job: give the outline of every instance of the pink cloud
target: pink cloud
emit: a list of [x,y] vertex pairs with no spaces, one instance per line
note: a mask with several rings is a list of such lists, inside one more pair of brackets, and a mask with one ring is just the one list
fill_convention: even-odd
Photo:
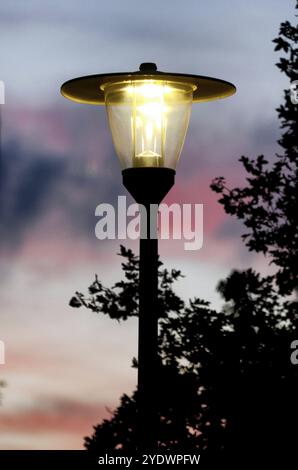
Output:
[[[95,406],[90,404],[69,401],[51,402],[50,398],[46,407],[38,409],[28,409],[15,412],[2,412],[0,428],[2,437],[0,440],[5,442],[5,448],[0,444],[0,448],[6,449],[10,448],[16,450],[24,449],[23,436],[27,435],[27,445],[30,444],[30,449],[33,450],[40,448],[36,439],[44,436],[48,441],[47,448],[60,449],[79,449],[83,447],[83,437],[91,434],[93,426],[109,416],[107,409],[100,405]],[[63,435],[63,439],[61,442],[61,435]]]

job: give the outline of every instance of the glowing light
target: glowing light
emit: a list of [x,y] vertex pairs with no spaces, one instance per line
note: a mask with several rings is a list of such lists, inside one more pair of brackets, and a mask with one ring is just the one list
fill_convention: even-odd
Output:
[[[193,87],[187,84],[149,79],[151,80],[139,80],[123,83],[116,83],[105,88],[106,103],[112,134],[117,152],[121,159],[123,154],[125,159],[124,167],[130,166],[137,167],[156,167],[163,166],[174,167],[180,154],[188,123],[191,108]],[[124,127],[125,122],[128,126]]]
[[148,83],[131,86],[131,85],[125,87],[125,91],[129,94],[137,93],[137,94],[141,95],[145,98],[155,98],[160,97],[165,93],[169,93],[173,91],[173,89],[171,86],[163,84],[157,84],[153,82]]

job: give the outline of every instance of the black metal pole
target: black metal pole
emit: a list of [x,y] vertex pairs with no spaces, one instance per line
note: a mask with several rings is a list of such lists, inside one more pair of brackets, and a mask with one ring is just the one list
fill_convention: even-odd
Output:
[[146,224],[147,238],[145,239],[140,238],[139,293],[139,327],[138,350],[138,415],[139,423],[138,427],[139,435],[139,443],[140,451],[154,451],[156,444],[157,410],[157,398],[156,394],[157,382],[158,360],[158,321],[157,306],[158,284],[158,240],[150,237],[150,229],[151,223],[150,210],[150,206],[146,206],[146,220],[140,221]]
[[158,405],[158,397],[156,392],[158,388],[158,371],[159,365],[158,352],[158,243],[156,225],[157,207],[174,183],[175,171],[167,168],[132,168],[123,171],[123,184],[138,203],[143,205],[146,210],[146,214],[143,218],[141,210],[141,235],[146,236],[140,240],[139,277],[139,329],[138,352],[138,451],[143,452],[154,451],[157,447]]

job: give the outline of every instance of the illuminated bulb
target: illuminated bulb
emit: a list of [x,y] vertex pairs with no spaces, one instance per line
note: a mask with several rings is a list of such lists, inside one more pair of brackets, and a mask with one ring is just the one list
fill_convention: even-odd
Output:
[[186,84],[156,80],[136,80],[131,82],[112,84],[104,88],[108,115],[113,138],[116,149],[124,168],[129,167],[175,167],[177,161],[180,154],[186,131],[190,114],[192,100],[193,86]]
[[126,91],[132,96],[133,111],[132,126],[132,130],[134,137],[134,142],[135,146],[133,160],[133,166],[162,166],[163,142],[163,118],[166,108],[163,103],[163,96],[166,88],[167,94],[171,88],[162,84],[158,84],[149,82],[151,83],[141,83],[126,87]]

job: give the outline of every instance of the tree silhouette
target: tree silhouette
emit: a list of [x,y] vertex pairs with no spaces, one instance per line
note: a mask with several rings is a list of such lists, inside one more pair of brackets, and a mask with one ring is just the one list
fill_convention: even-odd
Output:
[[[296,104],[291,101],[290,84],[289,89],[284,91],[284,102],[277,110],[283,132],[278,142],[284,151],[271,166],[262,154],[253,160],[243,155],[240,159],[247,173],[247,185],[241,188],[227,189],[224,177],[216,178],[211,186],[213,190],[221,194],[219,202],[223,204],[226,212],[235,215],[244,222],[249,231],[242,236],[250,250],[269,254],[273,263],[279,268],[275,279],[281,294],[290,294],[297,286],[298,237],[297,228],[297,205],[298,149],[297,126],[298,109]],[[298,81],[298,52],[297,48],[298,34],[297,26],[293,26],[287,21],[280,25],[279,37],[273,40],[276,51],[284,51],[287,57],[282,57],[276,65],[289,78],[290,82]]]
[[[166,269],[159,262],[159,345],[160,367],[157,376],[159,399],[159,418],[158,441],[161,450],[202,452],[206,459],[220,458],[221,463],[244,463],[253,455],[259,462],[261,454],[269,463],[270,457],[287,456],[294,450],[297,439],[295,425],[298,421],[298,369],[290,361],[292,339],[298,339],[298,324],[297,301],[290,295],[297,287],[297,139],[295,131],[297,110],[286,89],[284,103],[277,109],[283,131],[279,142],[284,152],[270,165],[262,155],[253,160],[242,156],[241,160],[247,173],[247,186],[229,190],[223,177],[215,178],[211,188],[222,196],[220,200],[228,214],[234,215],[243,221],[248,231],[243,237],[250,250],[264,253],[276,267],[276,275],[264,277],[250,269],[241,272],[236,270],[218,284],[218,289],[225,302],[222,311],[214,311],[208,302],[195,298],[186,303],[174,293],[174,284],[182,275],[180,271]],[[113,319],[123,321],[132,316],[137,316],[138,294],[138,257],[122,246],[119,254],[125,259],[122,264],[124,279],[110,288],[105,288],[97,278],[89,288],[89,296],[78,292],[69,303],[74,307],[84,306],[94,312],[108,315]],[[131,397],[123,395],[119,406],[111,417],[95,427],[93,435],[85,440],[86,448],[99,454],[115,451],[133,453],[136,446],[136,392]],[[281,24],[279,37],[274,40],[276,50],[282,50],[287,54],[277,65],[292,80],[297,80],[297,28],[286,22]],[[135,358],[132,366],[138,367]]]

